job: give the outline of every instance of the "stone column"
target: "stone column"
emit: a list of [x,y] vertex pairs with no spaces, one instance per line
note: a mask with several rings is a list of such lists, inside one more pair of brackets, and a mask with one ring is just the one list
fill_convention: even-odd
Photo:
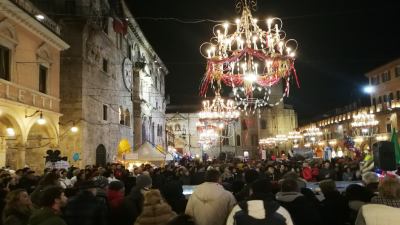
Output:
[[142,112],[141,105],[141,100],[140,96],[141,84],[139,71],[143,68],[144,68],[144,63],[136,62],[135,64],[134,62],[133,74],[132,91],[133,119],[134,145],[134,149],[137,149],[142,143],[142,120],[141,116]]
[[6,166],[6,156],[7,148],[6,141],[5,137],[0,137],[0,167],[2,167]]
[[17,147],[17,168],[14,169],[19,169],[24,167],[26,164],[26,149],[25,145],[24,145]]

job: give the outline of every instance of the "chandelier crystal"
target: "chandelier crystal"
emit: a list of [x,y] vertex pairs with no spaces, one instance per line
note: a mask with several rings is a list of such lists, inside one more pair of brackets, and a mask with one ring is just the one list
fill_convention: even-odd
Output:
[[[286,34],[282,29],[282,20],[278,18],[270,18],[264,21],[259,21],[251,15],[251,7],[255,6],[255,1],[250,0],[240,0],[237,6],[241,8],[241,18],[236,19],[234,24],[227,22],[215,25],[213,29],[214,37],[208,42],[203,43],[200,48],[200,52],[207,60],[207,67],[201,86],[200,95],[205,96],[210,85],[219,89],[223,85],[232,87],[234,96],[237,103],[242,108],[251,107],[255,108],[265,106],[273,106],[279,104],[289,93],[289,82],[291,73],[295,76],[298,85],[298,81],[294,64],[297,47],[297,42],[293,39],[286,39]],[[286,87],[282,97],[278,102],[270,102],[271,86],[278,84],[281,80]],[[261,23],[267,28],[263,31]]]

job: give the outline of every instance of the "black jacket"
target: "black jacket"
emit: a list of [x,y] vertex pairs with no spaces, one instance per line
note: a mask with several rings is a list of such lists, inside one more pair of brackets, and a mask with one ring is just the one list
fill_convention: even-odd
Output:
[[105,205],[103,201],[100,200],[89,191],[81,191],[78,195],[72,198],[68,203],[64,211],[64,219],[68,225],[107,225],[108,217],[107,205]]
[[328,193],[324,193],[325,199],[322,201],[321,214],[325,225],[342,225],[346,223],[349,219],[349,212],[348,203],[346,199],[337,191],[336,191]]
[[133,188],[131,192],[128,196],[126,196],[120,208],[119,214],[118,218],[120,218],[112,224],[115,225],[133,225],[136,220],[136,219],[141,213],[143,209],[143,205],[144,199],[143,194],[142,194],[140,189],[134,188]]
[[283,207],[287,209],[290,214],[295,225],[321,225],[322,223],[318,209],[315,205],[304,196],[300,193],[296,192],[278,192],[276,195],[276,199]]

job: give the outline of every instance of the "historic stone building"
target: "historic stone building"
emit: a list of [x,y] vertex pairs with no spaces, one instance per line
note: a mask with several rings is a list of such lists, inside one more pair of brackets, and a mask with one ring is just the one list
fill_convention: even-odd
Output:
[[60,39],[60,27],[37,8],[29,0],[1,0],[0,5],[0,167],[7,166],[14,168],[21,168],[27,165],[36,170],[43,168],[45,163],[44,156],[47,149],[57,147],[63,135],[59,131],[60,105],[60,52],[69,48],[68,44]]
[[[44,10],[53,12],[54,17],[62,26],[62,35],[71,46],[69,50],[64,52],[61,57],[61,113],[62,113],[60,129],[66,134],[61,141],[61,151],[70,158],[71,163],[81,166],[88,164],[102,164],[118,160],[118,147],[121,140],[128,140],[133,149],[138,147],[146,141],[154,145],[159,145],[165,147],[165,102],[164,77],[169,72],[146,39],[123,0],[114,1],[100,0],[34,0]],[[77,126],[80,130],[75,134],[68,131],[73,126]]]

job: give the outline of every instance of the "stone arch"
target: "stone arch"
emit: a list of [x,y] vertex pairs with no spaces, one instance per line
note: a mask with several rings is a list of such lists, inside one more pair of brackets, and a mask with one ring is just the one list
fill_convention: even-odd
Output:
[[33,130],[37,126],[44,128],[46,128],[42,130],[45,131],[48,136],[54,139],[54,144],[58,144],[59,138],[58,136],[59,134],[57,130],[58,130],[55,122],[49,117],[45,114],[44,113],[42,114],[44,119],[46,120],[46,123],[42,125],[37,124],[37,120],[39,119],[40,115],[40,113],[36,113],[38,114],[33,117],[29,118],[28,117],[29,121],[27,123],[26,135],[28,139],[28,137]]
[[11,42],[15,45],[17,45],[19,42],[18,35],[14,26],[7,21],[7,19],[2,19],[4,20],[0,21],[0,36],[6,39]]
[[106,165],[107,161],[107,152],[105,146],[103,144],[99,144],[96,149],[96,165],[102,166],[104,167]]

